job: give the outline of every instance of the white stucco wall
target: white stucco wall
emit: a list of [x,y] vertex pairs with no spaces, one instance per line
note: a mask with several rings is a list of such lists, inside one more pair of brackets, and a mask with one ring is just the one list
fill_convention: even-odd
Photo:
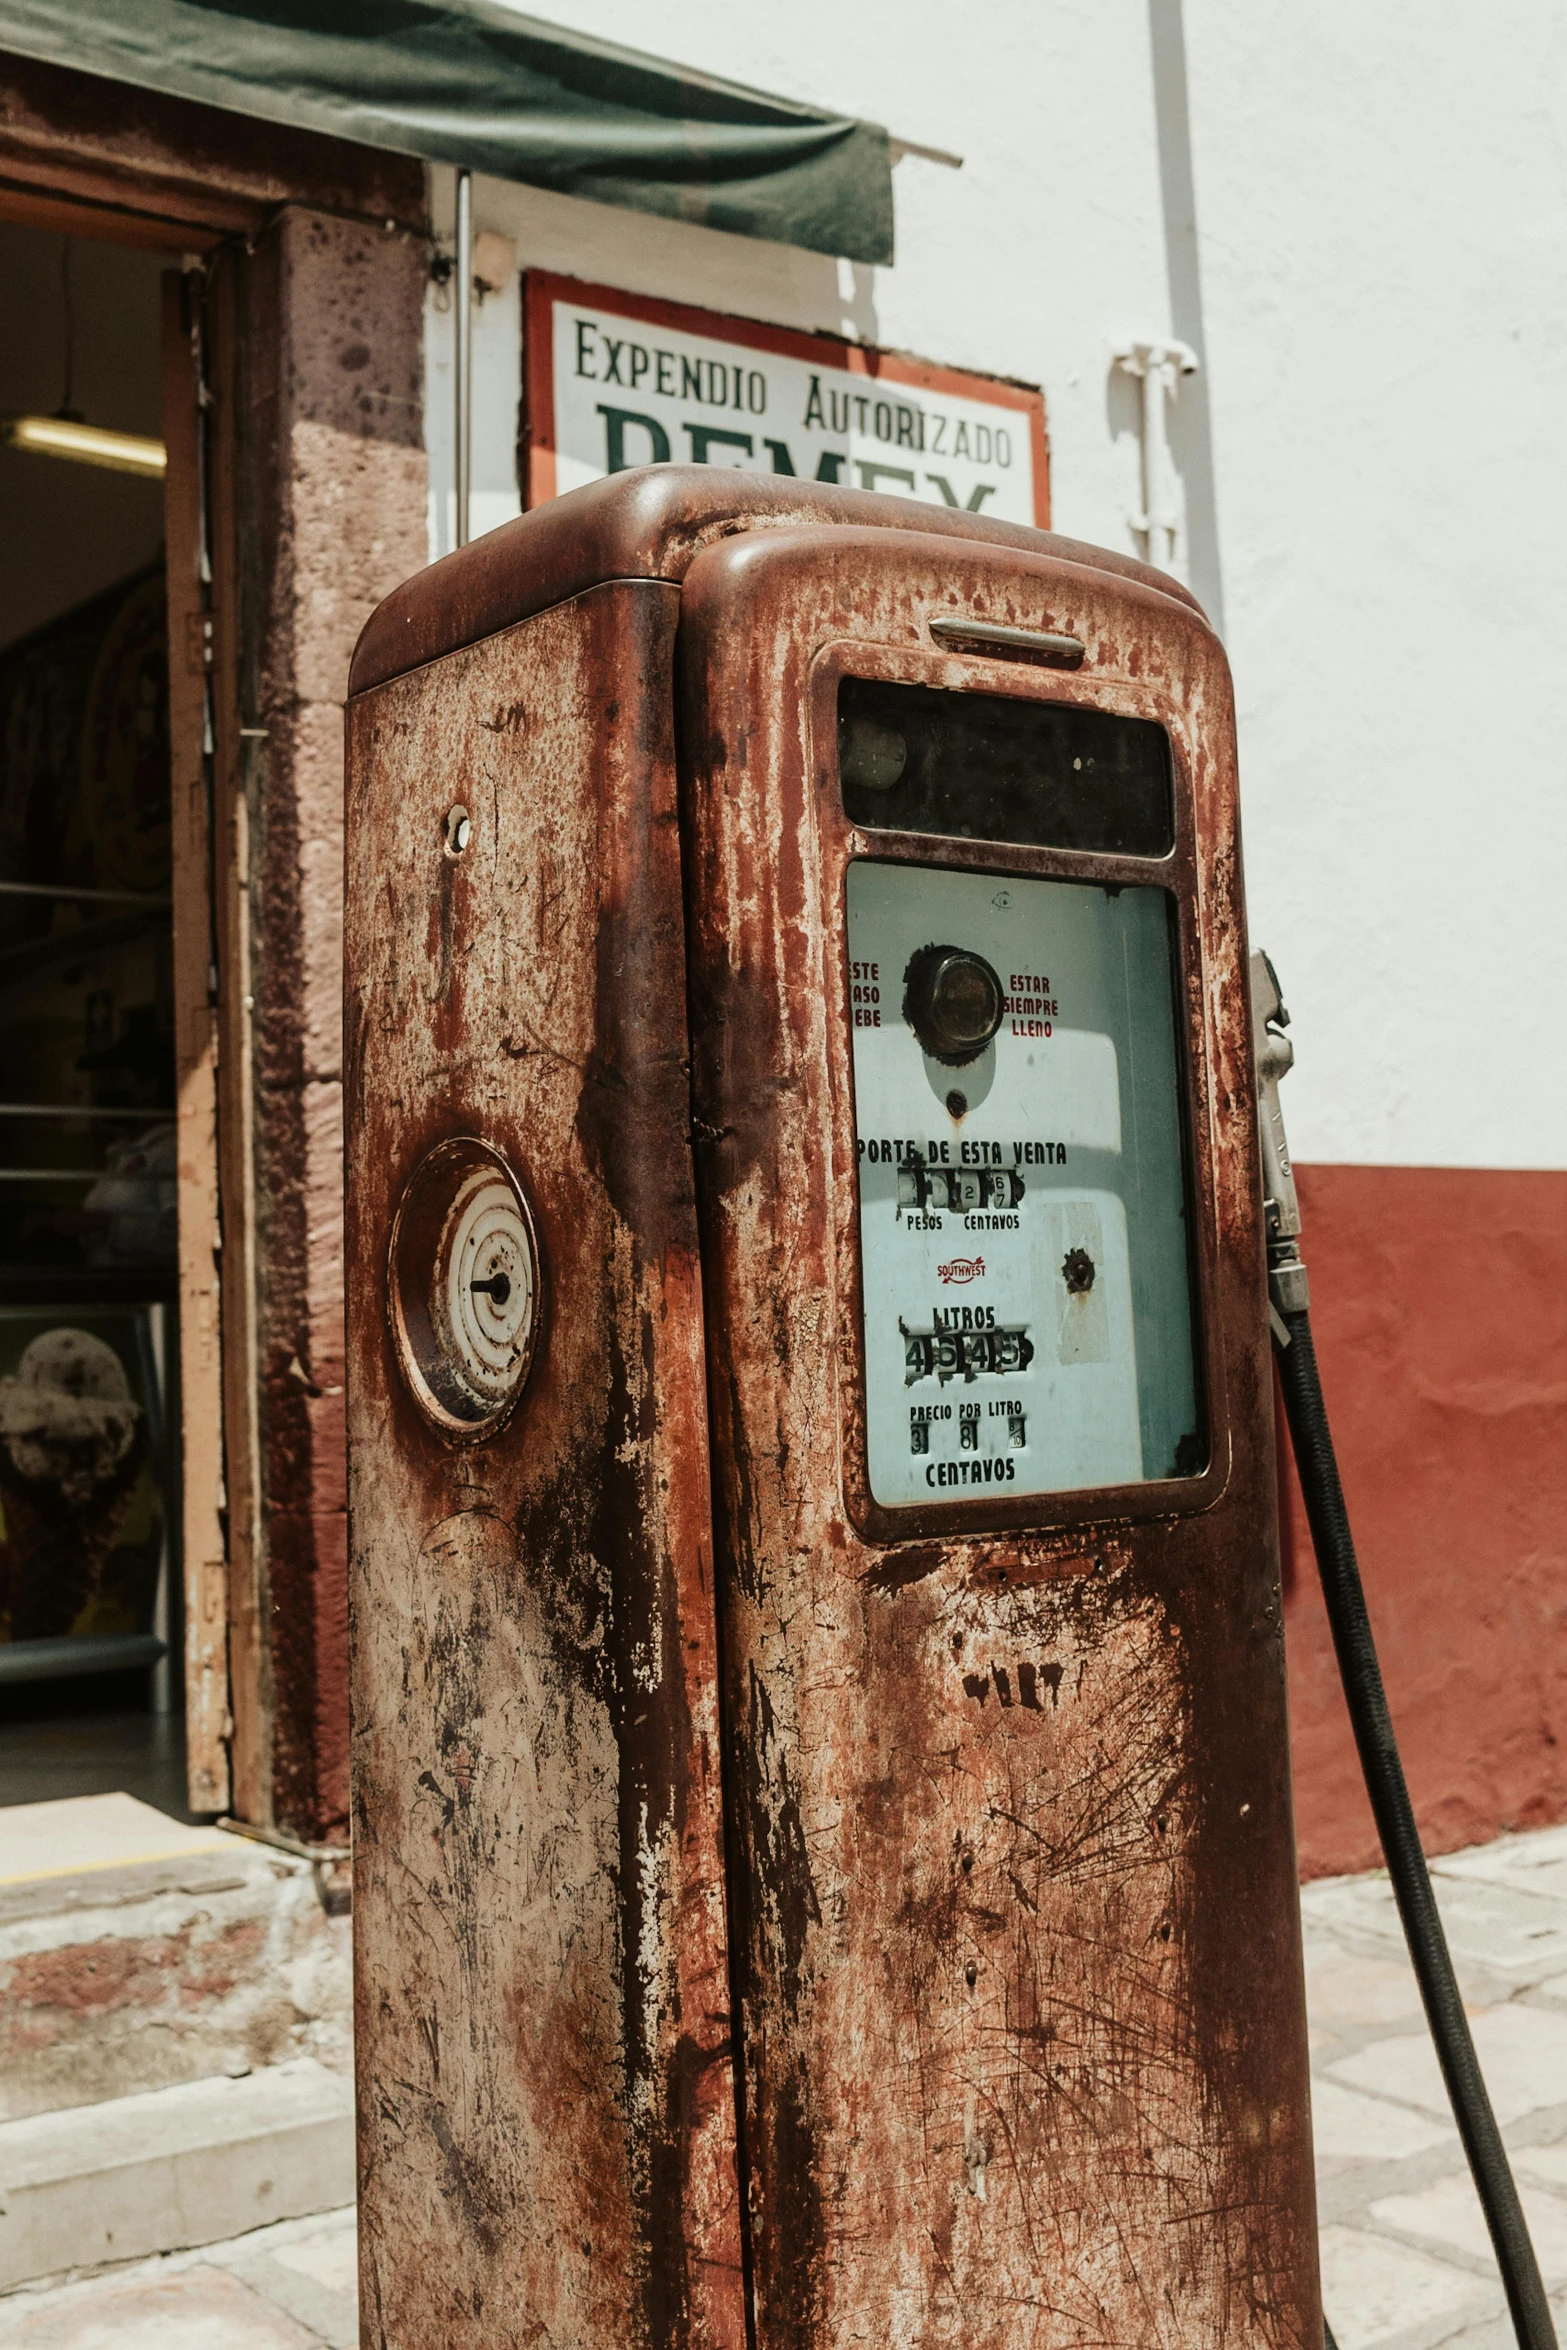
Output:
[[[1191,579],[1225,634],[1237,678],[1252,929],[1275,956],[1293,1013],[1299,1063],[1287,1095],[1293,1142],[1303,1160],[1525,1167],[1567,1163],[1567,1103],[1555,1030],[1567,978],[1567,753],[1554,690],[1567,645],[1567,474],[1560,452],[1567,406],[1567,19],[1552,0],[1521,0],[1500,19],[1476,0],[1286,9],[1214,0],[1172,0],[1002,0],[967,14],[924,0],[851,8],[803,0],[786,12],[719,0],[673,0],[653,20],[630,0],[550,0],[554,20],[884,123],[896,134],[963,154],[960,173],[908,156],[896,168],[898,262],[876,271],[481,179],[476,220],[517,238],[521,262],[783,323],[834,330],[1044,384],[1057,527],[1123,549],[1140,490],[1132,387],[1110,364],[1129,331],[1176,332],[1203,349],[1204,377],[1183,399],[1173,434],[1188,505]],[[476,526],[516,510],[517,305],[500,296],[481,312],[476,369]],[[432,473],[450,476],[449,319],[430,318]],[[436,173],[437,222],[451,217],[451,174]]]

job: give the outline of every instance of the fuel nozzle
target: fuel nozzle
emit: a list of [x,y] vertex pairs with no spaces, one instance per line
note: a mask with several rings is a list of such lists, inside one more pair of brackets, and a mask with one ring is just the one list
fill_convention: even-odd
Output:
[[1274,967],[1266,953],[1258,949],[1250,959],[1250,983],[1254,1022],[1265,1224],[1271,1307],[1279,1317],[1306,1310],[1309,1303],[1308,1275],[1299,1253],[1300,1209],[1279,1099],[1279,1082],[1294,1064],[1293,1044],[1284,1032],[1290,1021]]

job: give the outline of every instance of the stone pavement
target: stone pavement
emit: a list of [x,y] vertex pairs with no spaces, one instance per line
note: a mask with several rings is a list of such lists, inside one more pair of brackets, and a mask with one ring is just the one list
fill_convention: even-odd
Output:
[[[1325,2306],[1341,2350],[1508,2350],[1513,2340],[1482,2217],[1455,2134],[1386,1879],[1379,1875],[1314,1883],[1303,1894]],[[1559,2332],[1567,2340],[1567,1827],[1503,1839],[1432,1863],[1436,1891],[1482,2064],[1510,2150]]]
[[[1376,1876],[1316,1883],[1304,1893],[1325,2298],[1340,2350],[1506,2350],[1512,2339],[1483,2224],[1448,2114],[1386,1880]],[[1437,1891],[1492,2092],[1510,2144],[1560,2330],[1567,2338],[1567,1827],[1508,1839],[1436,1862]],[[0,2350],[352,2350],[355,2341],[353,2213],[345,2211],[262,2229],[230,2242],[0,2299]]]
[[0,2343],[4,2350],[318,2350],[357,2350],[354,2212],[350,2209],[258,2229],[229,2242],[136,2263],[82,2281],[38,2290],[22,2289],[0,2299]]

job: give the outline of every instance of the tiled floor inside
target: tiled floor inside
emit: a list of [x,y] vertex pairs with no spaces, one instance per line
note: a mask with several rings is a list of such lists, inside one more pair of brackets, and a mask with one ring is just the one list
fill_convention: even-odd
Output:
[[183,1821],[193,1818],[186,1807],[184,1721],[180,1715],[153,1713],[147,1705],[147,1673],[104,1676],[59,1683],[15,1684],[0,1687],[0,1807],[125,1791]]
[[[1505,2350],[1512,2338],[1480,2214],[1452,2127],[1385,1879],[1374,1877],[1315,1884],[1304,1895],[1326,2307],[1341,2350]],[[1504,1840],[1436,1863],[1438,1895],[1495,2102],[1511,2148],[1560,2331],[1567,2325],[1567,1828]],[[262,2230],[235,2241],[0,2300],[0,2350],[349,2350],[355,2342],[353,2212],[345,2211]]]

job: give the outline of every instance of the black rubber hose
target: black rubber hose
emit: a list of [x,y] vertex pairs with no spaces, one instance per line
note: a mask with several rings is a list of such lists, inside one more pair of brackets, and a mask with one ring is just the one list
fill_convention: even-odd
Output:
[[1460,2135],[1491,2236],[1520,2350],[1557,2350],[1557,2340],[1537,2262],[1503,2143],[1481,2072],[1426,1866],[1388,1709],[1333,1449],[1307,1311],[1282,1315],[1289,1341],[1275,1352],[1288,1423],[1345,1694],[1370,1801],[1433,2039]]

